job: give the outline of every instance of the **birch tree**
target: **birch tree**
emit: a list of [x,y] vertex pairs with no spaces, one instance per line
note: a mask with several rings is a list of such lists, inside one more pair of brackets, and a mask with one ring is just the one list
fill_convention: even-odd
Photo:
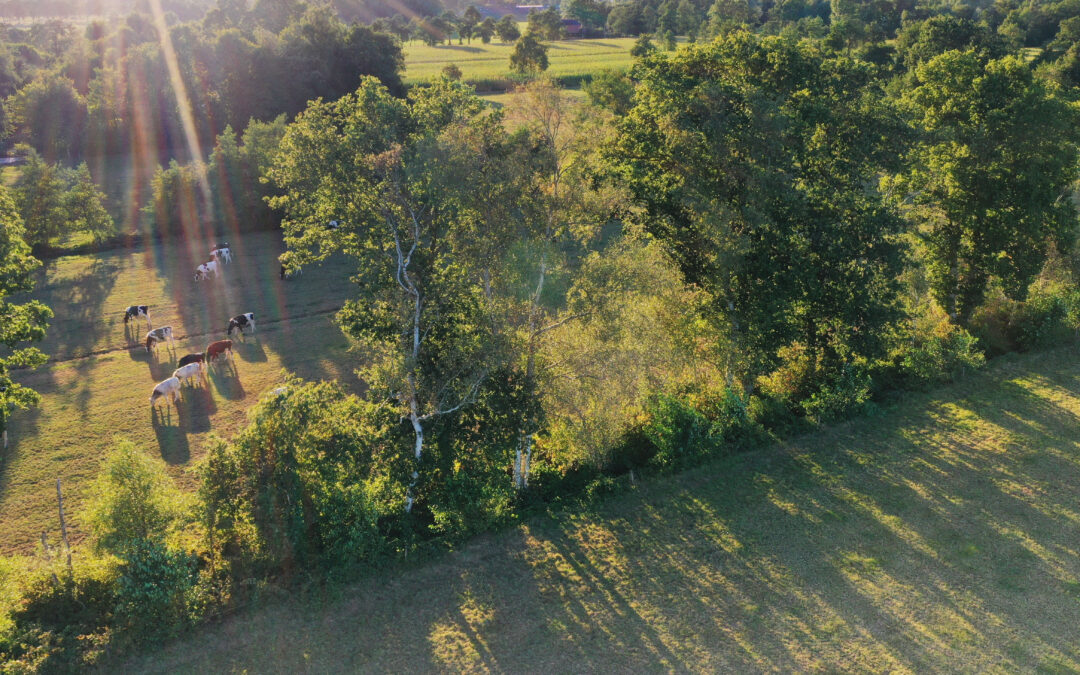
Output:
[[338,251],[350,256],[357,264],[352,280],[357,294],[338,314],[339,324],[363,351],[368,364],[358,372],[374,393],[394,398],[412,431],[412,471],[405,490],[406,512],[422,497],[425,444],[432,423],[473,403],[491,368],[496,337],[488,320],[473,242],[484,237],[488,222],[477,210],[473,187],[483,181],[497,153],[492,150],[505,137],[499,116],[461,84],[446,81],[413,90],[407,101],[396,99],[374,78],[367,78],[356,92],[331,103],[315,102],[289,126],[269,177],[283,192],[270,202],[286,214],[283,224],[288,249],[282,261],[289,268],[317,262]]

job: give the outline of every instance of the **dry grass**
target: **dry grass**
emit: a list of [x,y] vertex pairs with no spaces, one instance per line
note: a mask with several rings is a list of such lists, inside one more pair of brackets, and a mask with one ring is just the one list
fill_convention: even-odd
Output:
[[543,516],[501,535],[485,537],[438,561],[359,582],[335,597],[282,603],[207,628],[166,650],[124,664],[126,669],[183,672],[672,672],[846,671],[943,672],[1080,671],[1080,505],[1080,459],[1077,431],[1080,420],[1080,360],[1071,348],[999,361],[958,386],[912,398],[878,418],[864,419],[787,444],[727,460],[684,475],[642,484],[591,512]]
[[[41,407],[13,415],[10,447],[0,460],[0,553],[31,552],[42,530],[56,533],[55,480],[61,478],[77,541],[80,537],[79,520],[82,495],[115,437],[126,438],[168,462],[172,475],[188,488],[194,484],[189,468],[200,457],[210,432],[227,437],[246,423],[245,411],[264,392],[280,384],[282,368],[311,379],[336,379],[355,384],[353,357],[346,353],[347,343],[331,319],[349,290],[343,260],[309,271],[289,283],[279,281],[276,257],[283,248],[277,234],[260,233],[230,242],[237,256],[220,280],[194,284],[191,271],[208,249],[203,241],[166,244],[138,250],[61,258],[48,263],[33,294],[54,309],[56,316],[42,349],[52,357],[50,364],[19,379],[44,395]],[[258,332],[242,342],[237,338],[235,369],[214,369],[210,389],[187,389],[179,411],[153,417],[147,400],[154,384],[171,375],[178,355],[204,350],[208,341],[223,338],[229,316],[248,311],[256,313]],[[149,304],[154,326],[172,325],[178,339],[174,356],[163,346],[154,357],[139,344],[147,328],[125,328],[121,312],[129,304]]]

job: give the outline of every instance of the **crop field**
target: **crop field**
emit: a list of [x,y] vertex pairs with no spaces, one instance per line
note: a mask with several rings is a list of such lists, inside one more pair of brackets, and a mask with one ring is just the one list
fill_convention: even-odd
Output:
[[[404,46],[406,68],[403,81],[410,85],[430,80],[439,76],[444,66],[454,63],[462,70],[463,81],[475,85],[479,91],[501,90],[507,88],[511,75],[509,60],[514,45],[495,42],[485,45],[474,39],[473,44],[428,46],[421,43],[411,43]],[[629,53],[635,38],[612,38],[608,39],[567,40],[548,43],[549,67],[545,73],[557,78],[580,79],[606,68],[621,70],[628,69],[634,60]]]
[[[310,379],[336,379],[356,389],[355,360],[332,316],[348,293],[346,262],[333,261],[286,282],[279,281],[277,255],[284,249],[277,233],[257,233],[229,241],[236,257],[219,279],[194,283],[193,268],[205,259],[209,242],[166,243],[133,250],[61,258],[47,262],[33,295],[53,308],[56,314],[42,348],[51,358],[49,365],[18,378],[44,395],[40,408],[16,412],[12,419],[9,448],[0,458],[0,553],[31,552],[42,530],[57,533],[55,480],[62,479],[66,510],[74,525],[74,540],[80,539],[80,504],[104,454],[116,438],[130,439],[149,454],[162,457],[181,486],[190,487],[195,483],[190,470],[212,432],[228,438],[246,422],[245,410],[267,391],[279,385],[284,369]],[[236,337],[234,366],[211,368],[209,388],[187,386],[179,410],[151,412],[148,397],[155,383],[170,376],[180,355],[204,350],[207,343],[224,337],[229,316],[254,311],[258,331],[242,340]],[[162,345],[156,354],[148,354],[141,343],[146,331],[145,322],[137,329],[123,324],[123,309],[130,304],[148,304],[154,327],[171,325],[177,338],[174,352]]]
[[627,672],[1075,672],[1080,669],[1080,425],[1080,356],[1070,347],[1053,352],[1001,359],[952,388],[914,395],[883,413],[666,479],[641,481],[595,508],[536,517],[509,531],[476,540],[457,553],[363,581],[339,592],[282,602],[207,627],[179,643],[116,667],[153,672]]

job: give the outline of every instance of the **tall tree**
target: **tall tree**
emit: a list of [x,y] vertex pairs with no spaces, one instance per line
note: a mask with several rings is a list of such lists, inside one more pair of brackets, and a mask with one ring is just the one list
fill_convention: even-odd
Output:
[[911,154],[910,168],[893,186],[899,196],[917,207],[912,213],[929,251],[929,275],[934,295],[955,322],[965,325],[983,298],[990,278],[998,279],[1009,296],[1021,300],[1044,263],[1051,241],[1063,249],[1071,245],[1078,215],[1068,192],[1077,177],[1077,144],[1080,140],[1080,118],[1076,109],[1063,100],[1017,56],[986,62],[974,51],[949,51],[926,62],[916,70],[920,84],[903,98],[924,135]]
[[741,376],[747,385],[780,362],[779,350],[786,345],[807,351],[813,374],[829,378],[847,363],[879,356],[897,311],[894,280],[900,265],[896,237],[900,222],[871,187],[893,144],[891,116],[871,90],[872,74],[866,65],[824,54],[816,45],[735,32],[664,59],[646,60],[636,72],[641,79],[634,107],[621,124],[621,134],[612,156],[645,211],[644,225],[665,243],[689,283],[708,291],[712,299],[709,316],[728,336],[729,376]]
[[[446,80],[412,91],[407,102],[393,97],[377,80],[367,78],[356,92],[331,103],[313,102],[288,129],[269,175],[284,194],[270,202],[284,210],[288,267],[318,261],[335,251],[343,251],[357,262],[354,281],[357,297],[346,304],[338,318],[345,332],[367,348],[372,361],[361,373],[372,388],[394,399],[413,431],[413,471],[407,487],[406,511],[422,496],[425,441],[434,422],[471,405],[489,372],[495,338],[486,319],[481,282],[473,272],[482,266],[472,257],[486,221],[476,213],[475,185],[481,182],[503,134],[499,116],[462,85]],[[338,220],[339,228],[327,229],[329,220]]]
[[33,274],[41,263],[31,256],[29,247],[23,239],[23,227],[15,206],[5,191],[0,189],[0,343],[5,349],[0,354],[0,436],[3,446],[7,446],[8,437],[7,428],[10,413],[15,407],[24,408],[37,404],[40,398],[36,392],[14,381],[11,376],[12,368],[33,368],[46,363],[47,357],[34,347],[19,347],[20,343],[39,341],[43,338],[52,313],[50,309],[38,301],[29,301],[19,304],[10,302],[9,297],[14,294],[29,291],[33,286]]

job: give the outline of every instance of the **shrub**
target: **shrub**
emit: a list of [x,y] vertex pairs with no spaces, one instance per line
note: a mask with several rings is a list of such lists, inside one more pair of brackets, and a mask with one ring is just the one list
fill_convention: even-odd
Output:
[[188,623],[187,595],[194,586],[197,577],[195,560],[186,553],[171,551],[161,544],[146,540],[135,543],[127,550],[116,585],[116,627],[134,642],[157,642],[173,636]]
[[650,420],[644,427],[644,434],[657,450],[649,463],[664,470],[675,470],[699,463],[718,445],[712,422],[684,399],[666,394],[658,396],[648,409]]
[[962,328],[954,325],[945,320],[938,323],[929,335],[916,337],[910,345],[901,352],[900,364],[904,382],[907,386],[951,382],[961,376],[968,369],[974,370],[982,366],[986,359],[978,347],[978,340]]
[[857,414],[870,399],[871,385],[870,377],[861,368],[852,365],[844,368],[840,374],[822,383],[817,390],[801,403],[802,410],[807,419],[818,424],[829,424]]

